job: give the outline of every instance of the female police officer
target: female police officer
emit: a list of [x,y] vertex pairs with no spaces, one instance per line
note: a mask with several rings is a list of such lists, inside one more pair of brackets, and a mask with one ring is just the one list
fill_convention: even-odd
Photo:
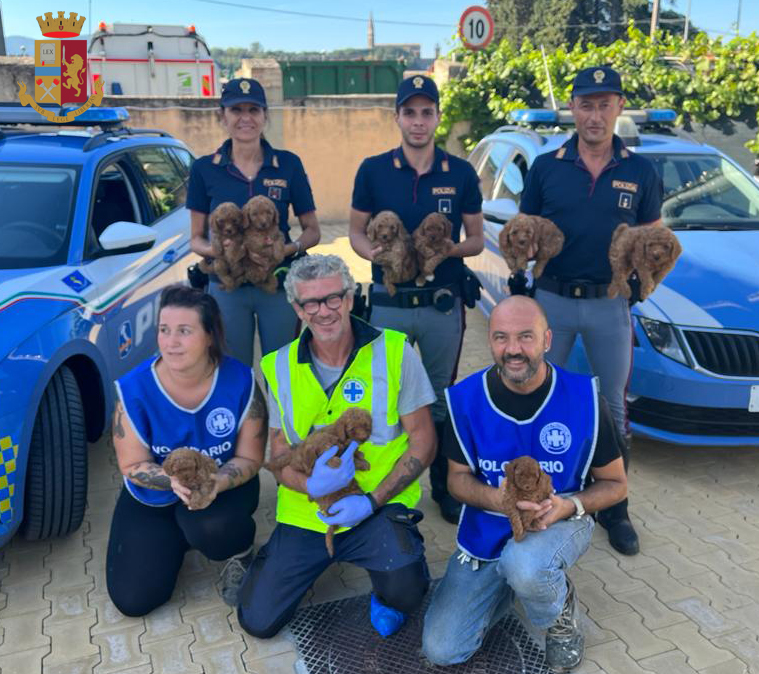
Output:
[[[213,250],[207,236],[208,214],[220,204],[229,201],[242,207],[252,196],[263,195],[272,199],[278,209],[280,227],[285,237],[286,258],[281,265],[283,275],[294,257],[318,243],[320,235],[312,193],[301,160],[293,153],[274,149],[261,135],[268,117],[265,92],[258,81],[248,78],[230,80],[222,90],[220,119],[230,136],[215,153],[199,158],[192,167],[188,191],[187,206],[191,213],[191,246],[193,251],[203,256],[213,257]],[[232,291],[223,291],[212,276],[209,290],[221,307],[230,355],[249,365],[253,359],[253,339],[257,318],[262,353],[275,350],[296,336],[297,318],[282,289],[273,295],[247,284]],[[288,209],[291,204],[303,231],[297,240],[291,241],[288,223]]]

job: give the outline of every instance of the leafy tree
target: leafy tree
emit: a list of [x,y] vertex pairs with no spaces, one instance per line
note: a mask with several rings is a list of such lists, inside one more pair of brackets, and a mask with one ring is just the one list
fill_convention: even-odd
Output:
[[[680,35],[659,32],[655,43],[642,31],[630,24],[626,40],[618,40],[609,45],[577,42],[571,48],[561,46],[547,53],[548,68],[557,101],[569,101],[574,75],[582,68],[604,63],[611,65],[620,72],[630,107],[671,108],[678,112],[677,124],[687,127],[692,122],[720,124],[729,128],[730,120],[739,119],[759,122],[759,35],[725,41],[721,38],[711,39],[702,32],[686,43]],[[453,124],[459,121],[468,121],[471,129],[460,139],[468,150],[482,137],[508,121],[509,113],[514,109],[546,106],[548,96],[548,83],[540,49],[527,39],[517,48],[506,38],[484,50],[473,53],[461,47],[456,54],[467,70],[465,78],[447,83],[441,94],[442,119],[437,132],[438,140],[444,141],[450,133]],[[759,154],[759,137],[747,144],[749,150]]]

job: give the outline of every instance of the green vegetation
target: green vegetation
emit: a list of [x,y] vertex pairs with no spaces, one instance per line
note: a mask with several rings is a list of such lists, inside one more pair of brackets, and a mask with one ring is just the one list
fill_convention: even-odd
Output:
[[[678,112],[678,123],[687,128],[690,122],[714,123],[732,119],[746,121],[753,127],[759,120],[759,38],[756,34],[727,41],[711,39],[701,32],[685,43],[680,35],[659,33],[654,43],[640,30],[630,25],[626,38],[605,46],[579,41],[571,48],[561,46],[547,53],[547,60],[556,99],[560,103],[570,100],[571,84],[577,71],[585,67],[607,63],[620,72],[630,107],[670,108]],[[453,54],[467,69],[465,78],[448,83],[441,94],[442,120],[437,132],[438,141],[444,141],[457,121],[469,121],[472,127],[460,139],[468,150],[481,138],[507,122],[510,110],[528,107],[549,107],[549,89],[540,48],[526,38],[520,48],[503,39],[482,52],[470,52],[462,47]],[[745,144],[751,152],[759,153],[759,137]]]

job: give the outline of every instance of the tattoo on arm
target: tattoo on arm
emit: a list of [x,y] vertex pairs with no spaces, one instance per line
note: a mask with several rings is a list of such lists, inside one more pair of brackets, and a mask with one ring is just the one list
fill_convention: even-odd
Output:
[[125,431],[122,423],[122,419],[124,412],[123,406],[121,402],[117,400],[116,404],[113,417],[113,432],[114,436],[123,439],[125,436]]
[[260,419],[261,423],[260,428],[256,436],[258,439],[265,439],[267,434],[268,415],[266,405],[262,391],[257,382],[255,382],[254,397],[248,413],[248,418],[255,421]]
[[260,468],[259,462],[252,459],[245,459],[245,463],[240,467],[234,458],[222,465],[218,472],[218,477],[227,477],[227,489],[232,489],[237,487],[251,479]]
[[134,483],[150,489],[163,490],[167,490],[171,489],[171,482],[169,477],[164,473],[159,465],[155,463],[146,461],[141,463],[136,466],[129,472],[128,477]]
[[404,461],[402,465],[404,472],[399,475],[395,483],[390,489],[388,493],[388,498],[391,498],[400,493],[415,481],[420,476],[424,469],[420,460],[413,456],[408,456]]

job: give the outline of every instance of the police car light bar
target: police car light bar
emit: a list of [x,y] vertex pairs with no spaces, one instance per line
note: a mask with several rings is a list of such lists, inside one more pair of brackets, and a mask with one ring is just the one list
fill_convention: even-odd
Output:
[[[78,126],[109,125],[118,124],[129,120],[128,110],[122,107],[91,107],[71,121],[63,123],[51,122],[30,106],[22,106],[18,104],[0,104],[0,124],[8,125],[13,124],[24,124],[54,126]],[[53,107],[43,106],[46,110],[50,110],[59,116],[64,116],[69,112],[77,109],[73,107]]]
[[[526,109],[512,110],[509,115],[511,121],[532,125],[546,124],[561,125],[573,125],[574,121],[571,112],[566,110]],[[675,111],[667,109],[627,109],[623,112],[637,124],[656,123],[662,124],[667,123],[671,124],[675,122],[677,115]]]

